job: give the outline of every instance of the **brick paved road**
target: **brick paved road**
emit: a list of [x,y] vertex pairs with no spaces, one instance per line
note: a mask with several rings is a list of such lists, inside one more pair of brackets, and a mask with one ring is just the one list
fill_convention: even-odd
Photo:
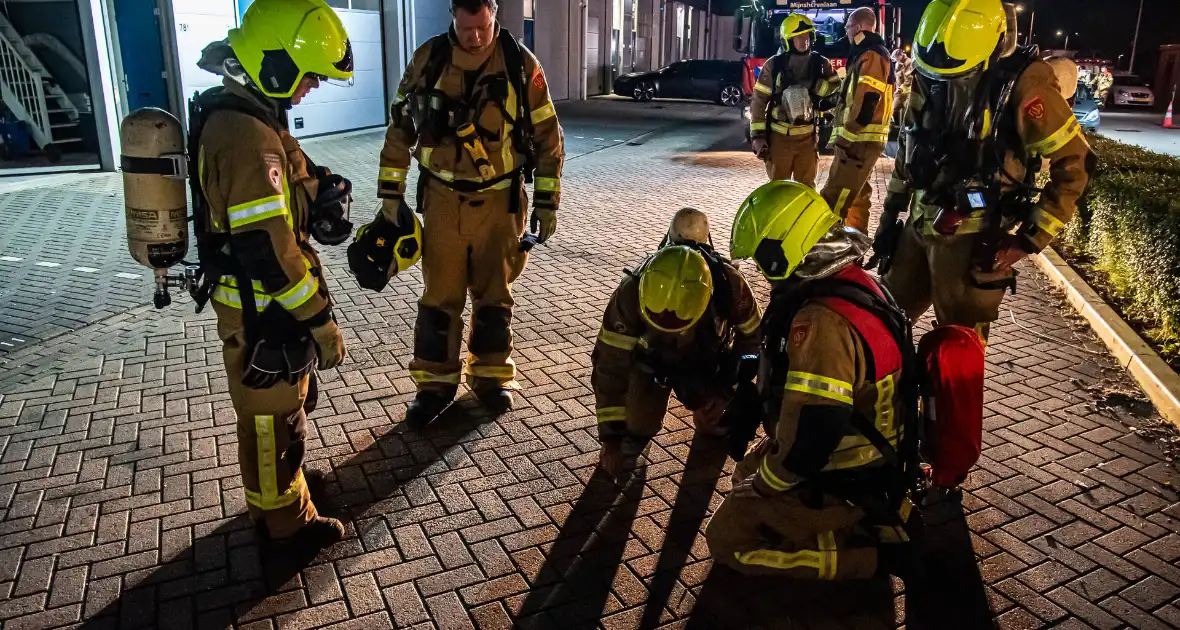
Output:
[[[539,249],[517,287],[524,408],[492,421],[467,399],[424,433],[396,425],[414,389],[404,369],[421,275],[410,272],[381,294],[361,293],[342,271],[342,250],[325,255],[351,353],[349,363],[325,375],[320,408],[312,415],[311,466],[330,474],[320,504],[348,521],[351,536],[300,571],[261,559],[238,486],[235,430],[211,318],[191,316],[180,302],[162,314],[140,306],[66,334],[12,351],[0,379],[0,615],[4,630],[81,625],[87,628],[510,628],[654,627],[735,628],[988,628],[993,617],[1000,628],[1163,628],[1180,626],[1176,475],[1155,446],[1132,430],[1153,422],[1120,403],[1139,396],[1089,333],[1075,324],[1026,266],[1023,290],[996,326],[990,353],[986,451],[960,502],[948,500],[932,511],[929,562],[940,592],[880,582],[835,586],[738,579],[712,568],[700,531],[729,486],[722,444],[693,436],[681,407],[672,409],[644,475],[620,490],[590,479],[596,452],[588,360],[601,309],[625,265],[632,265],[657,243],[674,208],[691,203],[711,212],[717,242],[726,242],[733,210],[762,177],[761,167],[726,140],[739,134],[732,112],[671,106],[681,123],[638,144],[592,145],[568,164],[562,229],[553,247]],[[313,142],[312,155],[354,177],[360,190],[372,189],[378,134]],[[617,119],[638,111],[621,102],[603,106]],[[882,164],[875,182],[881,190],[889,165]]]

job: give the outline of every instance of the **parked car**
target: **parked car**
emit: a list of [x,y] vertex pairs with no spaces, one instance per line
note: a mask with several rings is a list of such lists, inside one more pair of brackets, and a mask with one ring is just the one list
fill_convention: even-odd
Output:
[[1140,106],[1153,107],[1155,103],[1155,96],[1148,83],[1138,76],[1129,74],[1115,76],[1108,95],[1108,104],[1114,106]]
[[683,98],[713,101],[729,107],[738,106],[744,99],[742,88],[741,63],[737,61],[709,60],[690,60],[676,62],[658,71],[626,74],[614,81],[613,93],[623,96],[628,96],[638,101],[649,101],[655,98]]
[[1074,101],[1073,111],[1083,130],[1092,132],[1098,129],[1100,122],[1100,102],[1093,93],[1092,89],[1083,82],[1079,82]]

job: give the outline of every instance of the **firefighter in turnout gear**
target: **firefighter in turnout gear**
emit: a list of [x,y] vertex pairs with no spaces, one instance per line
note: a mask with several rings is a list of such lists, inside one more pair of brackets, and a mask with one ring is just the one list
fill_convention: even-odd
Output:
[[255,0],[226,39],[206,47],[199,66],[224,77],[223,85],[194,98],[190,118],[190,158],[196,232],[203,279],[198,305],[210,299],[217,316],[229,391],[238,419],[239,461],[248,511],[265,538],[297,545],[298,550],[317,549],[342,539],[344,529],[337,520],[318,516],[301,467],[306,449],[307,415],[316,405],[315,369],[330,369],[344,361],[344,342],[333,315],[321,262],[309,239],[336,245],[348,237],[347,206],[350,183],[311,163],[287,128],[287,111],[323,80],[349,81],[353,74],[352,48],[340,19],[323,0]]
[[[415,327],[414,356],[409,368],[419,392],[406,414],[407,422],[423,425],[438,416],[455,397],[464,369],[460,350],[465,302],[470,291],[473,307],[466,375],[469,386],[488,410],[499,414],[513,407],[516,369],[512,358],[512,282],[522,273],[531,246],[549,239],[556,230],[564,152],[563,137],[543,70],[535,57],[497,24],[495,0],[452,0],[453,26],[448,33],[434,38],[417,50],[403,77],[380,159],[379,190],[384,218],[397,225],[412,157],[419,163],[417,202],[423,217],[422,267],[425,284]],[[528,209],[524,184],[535,175],[531,234],[524,236]]]
[[672,392],[692,412],[696,430],[715,435],[725,432],[719,420],[732,392],[740,357],[758,353],[761,313],[750,288],[740,272],[711,249],[707,217],[697,209],[683,209],[674,218],[665,246],[649,258],[636,273],[628,273],[609,300],[592,357],[592,384],[596,400],[599,436],[602,443],[600,466],[612,478],[634,467],[640,454],[661,428]]
[[751,103],[751,134],[754,152],[765,161],[768,175],[773,180],[793,179],[814,188],[818,163],[817,109],[826,109],[826,98],[837,93],[840,81],[830,61],[812,49],[815,35],[815,24],[805,15],[793,14],[786,18],[780,28],[785,50],[766,61],[760,72]]
[[821,192],[822,196],[847,225],[863,232],[868,230],[872,191],[869,180],[876,163],[888,141],[890,120],[893,112],[895,81],[890,55],[881,36],[876,33],[878,19],[871,8],[859,8],[848,17],[845,30],[852,46],[833,133],[836,147],[828,178]]
[[[928,6],[921,20],[914,47],[917,70],[896,166],[888,191],[876,244],[883,279],[914,321],[933,305],[938,324],[972,327],[986,340],[990,322],[997,320],[1005,289],[1015,291],[1014,263],[1045,248],[1075,214],[1075,204],[1084,191],[1095,159],[1059,86],[1053,66],[1041,60],[1035,47],[1017,49],[1014,21],[998,0],[937,0]],[[1034,181],[1044,157],[1050,165],[1048,183],[1039,192]],[[898,220],[908,210],[908,223]]]
[[916,467],[916,391],[909,323],[879,284],[857,264],[870,245],[867,235],[845,228],[818,193],[795,182],[772,182],[753,192],[735,217],[731,249],[736,257],[752,258],[772,285],[771,301],[763,321],[763,342],[758,384],[767,435],[736,465],[734,486],[707,526],[705,537],[715,560],[741,572],[826,580],[867,578],[888,573],[904,575],[913,558],[908,529],[912,507],[903,478]]

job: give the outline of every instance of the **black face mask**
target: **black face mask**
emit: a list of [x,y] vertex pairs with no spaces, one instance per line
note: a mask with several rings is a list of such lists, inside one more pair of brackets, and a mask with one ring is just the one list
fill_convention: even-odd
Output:
[[352,183],[340,175],[333,174],[320,177],[317,197],[310,210],[310,234],[318,243],[328,246],[340,245],[350,237],[353,226],[349,220]]

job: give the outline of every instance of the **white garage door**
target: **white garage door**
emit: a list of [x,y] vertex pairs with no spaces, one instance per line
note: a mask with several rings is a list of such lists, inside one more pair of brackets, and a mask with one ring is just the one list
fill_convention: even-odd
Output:
[[[308,96],[301,105],[294,107],[290,113],[291,131],[296,137],[323,134],[385,125],[384,79],[380,11],[336,8],[337,12],[350,36],[353,48],[355,71],[354,85],[347,87],[325,84]],[[196,64],[204,47],[211,42],[225,38],[228,30],[236,25],[238,13],[233,0],[173,0],[182,90],[186,101],[193,93],[221,84],[221,78],[198,68]],[[376,0],[352,0],[352,7],[377,6]],[[349,0],[333,0],[332,4],[344,4]]]

